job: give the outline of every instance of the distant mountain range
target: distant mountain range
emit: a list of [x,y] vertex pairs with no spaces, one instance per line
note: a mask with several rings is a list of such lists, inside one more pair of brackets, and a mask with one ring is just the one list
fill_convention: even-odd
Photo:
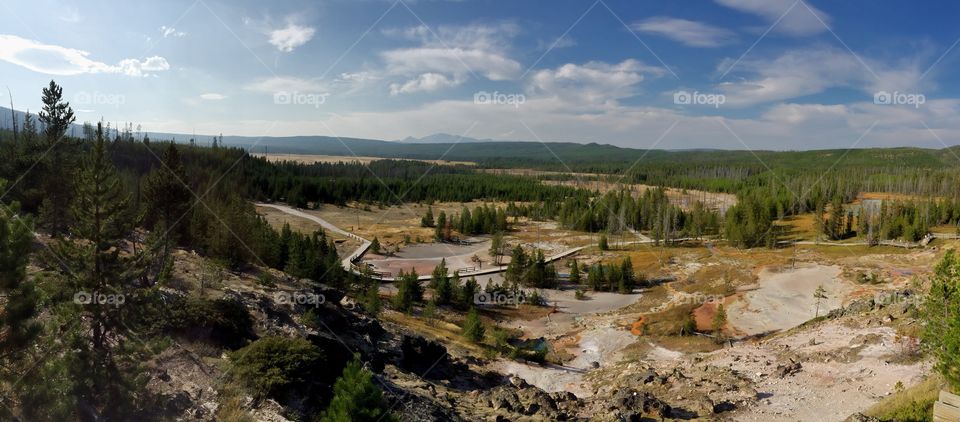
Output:
[[441,143],[447,144],[489,142],[494,142],[494,140],[488,138],[486,139],[480,139],[443,133],[439,133],[417,138],[410,136],[396,142],[409,143],[436,144]]
[[[632,168],[638,170],[650,165],[662,165],[717,167],[779,168],[830,168],[842,157],[841,166],[868,166],[901,165],[940,168],[960,164],[960,146],[937,150],[911,147],[887,148],[866,148],[849,150],[771,151],[744,151],[703,149],[689,150],[643,150],[596,143],[505,141],[472,138],[440,133],[420,138],[409,137],[399,141],[321,136],[257,137],[241,136],[223,136],[224,145],[240,147],[256,153],[279,153],[345,156],[363,156],[428,160],[471,161],[494,167],[522,167],[590,172]],[[149,137],[154,140],[173,140],[186,144],[192,138],[200,145],[210,145],[214,136],[148,132]],[[7,129],[12,128],[10,108],[0,107],[0,128]],[[74,136],[82,136],[82,125],[74,124],[69,131]],[[25,113],[13,111],[21,127]]]

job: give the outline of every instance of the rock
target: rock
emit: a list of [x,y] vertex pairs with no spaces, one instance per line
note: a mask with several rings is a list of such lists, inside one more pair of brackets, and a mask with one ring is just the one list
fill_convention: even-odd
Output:
[[881,422],[880,419],[864,415],[861,413],[857,413],[852,415],[843,421],[845,422]]
[[791,359],[789,364],[785,365],[781,364],[778,364],[775,373],[776,377],[782,378],[793,375],[799,372],[802,368],[801,362],[796,362]]

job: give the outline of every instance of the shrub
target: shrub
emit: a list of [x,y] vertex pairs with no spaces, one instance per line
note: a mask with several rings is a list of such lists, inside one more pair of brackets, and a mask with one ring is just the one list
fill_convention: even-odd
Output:
[[246,388],[259,398],[265,397],[280,398],[293,390],[307,386],[313,379],[319,365],[323,364],[323,352],[304,338],[272,337],[265,337],[254,342],[249,345],[230,354],[231,364],[231,374]]

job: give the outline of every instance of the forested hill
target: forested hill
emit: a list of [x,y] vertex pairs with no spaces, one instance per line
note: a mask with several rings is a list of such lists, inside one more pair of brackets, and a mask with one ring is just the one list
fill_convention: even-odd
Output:
[[[365,156],[430,160],[439,159],[476,162],[489,167],[522,167],[548,170],[613,173],[620,172],[639,162],[634,168],[652,165],[662,168],[674,165],[685,167],[743,169],[762,171],[767,168],[788,170],[842,168],[846,167],[938,169],[960,165],[960,147],[939,150],[908,147],[790,151],[701,150],[642,150],[594,143],[503,141],[444,143],[413,143],[354,138],[342,138],[321,136],[262,137],[222,136],[222,145],[242,147],[252,152],[311,154],[346,156]],[[213,136],[146,132],[141,134],[130,133],[135,137],[149,136],[153,140],[175,140],[181,144],[193,139],[199,147],[212,144]],[[11,120],[10,109],[0,107],[0,127],[9,129]],[[84,132],[82,126],[74,124],[68,133],[79,136]],[[22,122],[24,113],[17,111],[17,120]],[[131,132],[137,129],[128,126]]]

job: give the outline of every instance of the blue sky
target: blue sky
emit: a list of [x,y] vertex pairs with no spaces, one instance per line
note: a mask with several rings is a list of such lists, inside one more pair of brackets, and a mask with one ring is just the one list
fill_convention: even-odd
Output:
[[[960,143],[959,30],[960,3],[947,1],[910,2],[762,0],[666,1],[451,1],[403,0],[259,1],[65,2],[40,0],[0,3],[0,81],[12,91],[16,108],[38,110],[40,88],[52,78],[62,84],[81,121],[131,122],[146,131],[263,136],[324,135],[392,140],[441,132],[478,138],[609,143],[640,148],[808,149],[878,146],[920,146],[937,148]],[[10,101],[5,91],[0,100],[5,105]]]

